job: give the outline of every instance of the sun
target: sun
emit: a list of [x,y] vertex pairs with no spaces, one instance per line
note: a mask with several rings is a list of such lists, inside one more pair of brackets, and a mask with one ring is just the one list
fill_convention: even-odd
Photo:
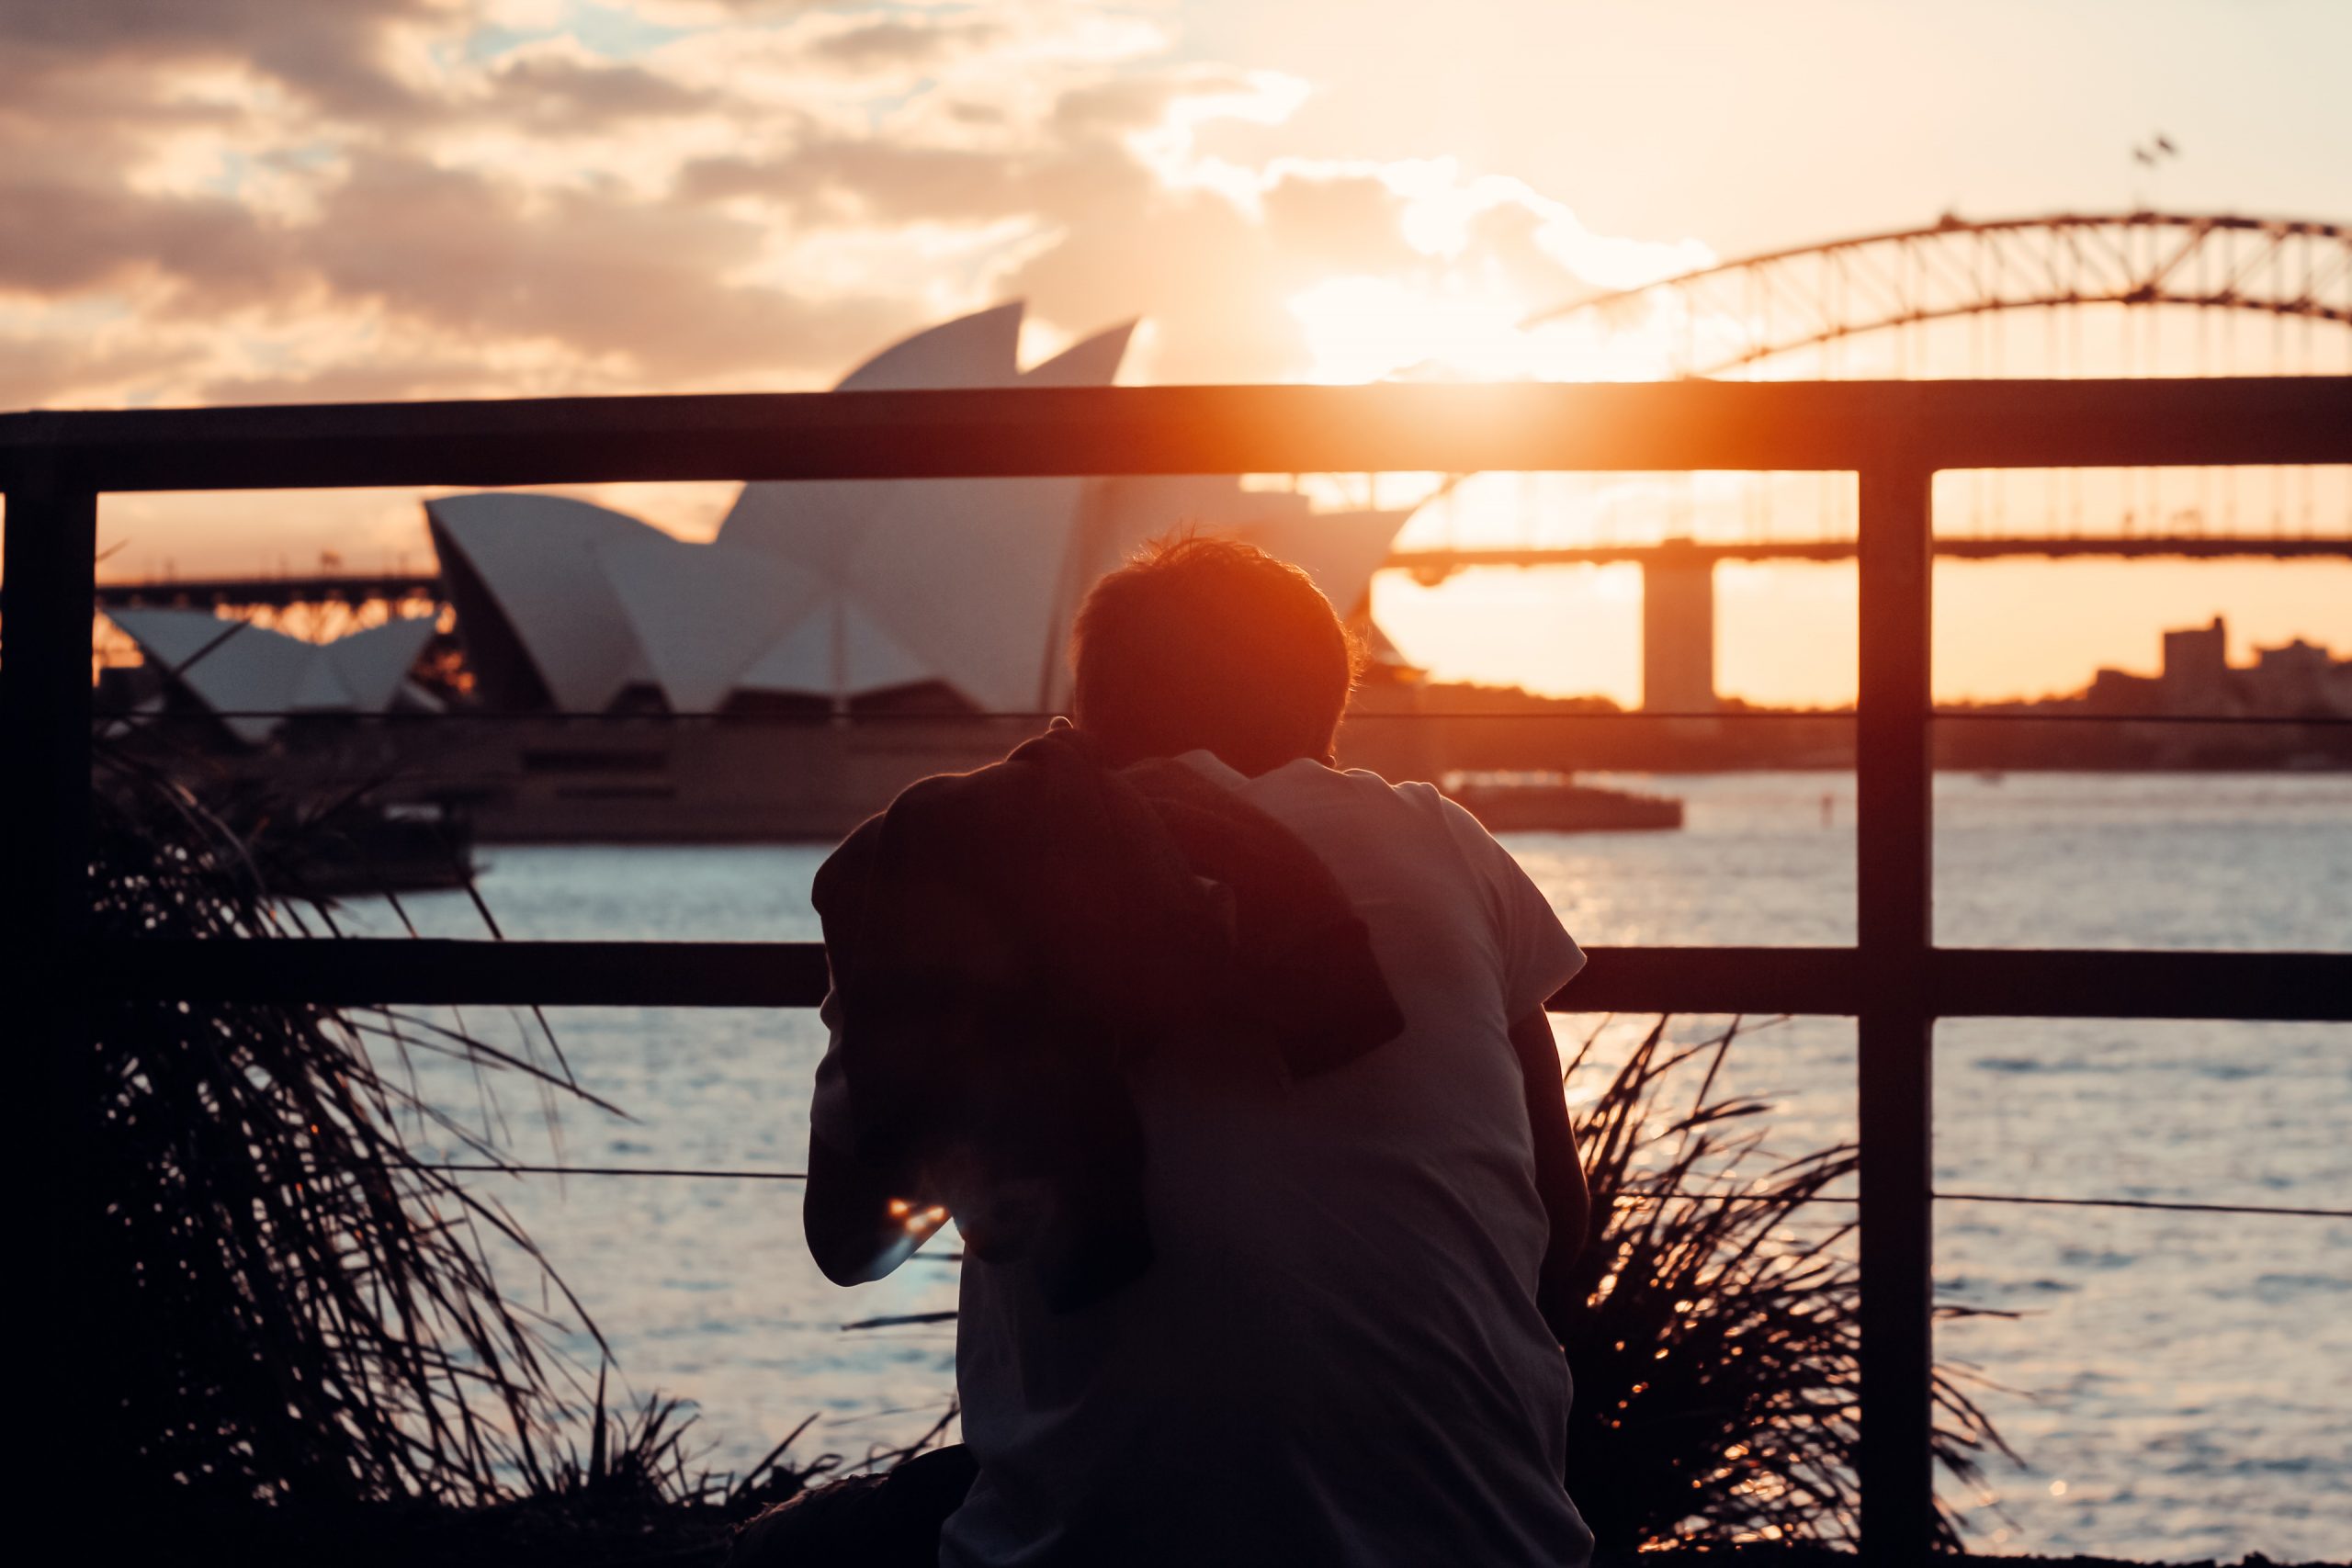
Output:
[[1471,380],[1521,380],[1532,373],[1530,341],[1517,327],[1525,311],[1516,300],[1451,287],[1429,287],[1385,276],[1341,276],[1327,278],[1291,296],[1286,303],[1305,333],[1312,359],[1307,379],[1329,384],[1358,383],[1398,377]]
[[1675,374],[1675,325],[1653,311],[1636,320],[1597,326],[1589,321],[1526,327],[1531,304],[1512,292],[1451,273],[1430,281],[1367,275],[1332,276],[1291,295],[1285,304],[1302,329],[1312,358],[1304,378],[1322,384],[1353,384],[1394,378],[1463,381],[1623,381],[1660,379]]

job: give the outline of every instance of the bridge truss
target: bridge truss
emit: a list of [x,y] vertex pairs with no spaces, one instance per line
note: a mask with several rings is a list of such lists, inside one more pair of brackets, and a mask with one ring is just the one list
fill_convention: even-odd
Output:
[[[1738,379],[1945,378],[2352,374],[2352,226],[2318,220],[2145,211],[1967,220],[1950,215],[1928,227],[1868,234],[1732,260],[1644,286],[1575,300],[1528,318],[1523,328],[1550,340],[1577,379],[1652,375]],[[1939,520],[1945,535],[2175,537],[2352,535],[2352,475],[2344,471],[2137,469],[1943,475]],[[1612,545],[1675,536],[1851,537],[1852,498],[1826,479],[1753,474],[1707,505],[1690,476],[1662,501],[1619,480],[1551,482],[1521,507],[1523,544],[1549,533]]]
[[[2249,366],[2191,362],[2168,374],[2340,373],[2352,369],[2352,228],[2316,221],[2144,211],[1970,221],[1949,216],[1931,227],[1872,234],[1742,258],[1630,289],[1600,294],[1541,312],[1522,323],[1528,330],[1614,332],[1643,320],[1665,324],[1674,339],[1674,374],[1717,377],[1748,374],[1770,362],[1811,361],[1799,373],[1826,378],[1857,372],[1840,348],[1855,339],[1888,333],[1894,359],[1868,361],[1860,373],[1992,375],[2167,374],[2158,363],[2068,368],[2069,344],[2060,336],[2030,368],[1983,361],[2002,355],[2003,338],[1988,332],[1971,343],[1978,363],[1939,369],[1905,362],[1920,327],[1939,321],[1977,321],[2005,312],[2052,311],[2075,318],[2095,307],[2127,307],[2151,325],[2162,310],[2227,311],[2269,318],[2275,329]],[[2231,353],[2200,333],[2197,355]],[[2127,359],[2144,342],[2127,332],[2118,344]]]

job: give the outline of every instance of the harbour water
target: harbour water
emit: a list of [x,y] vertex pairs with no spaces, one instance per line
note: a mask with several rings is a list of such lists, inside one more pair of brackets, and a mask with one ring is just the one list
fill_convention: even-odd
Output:
[[[2352,1221],[1949,1202],[1938,1206],[1937,1286],[1945,1301],[2002,1312],[1944,1325],[1939,1354],[1982,1370],[1980,1398],[2027,1464],[1990,1466],[1991,1502],[1963,1495],[1976,1550],[2192,1559],[2262,1551],[2285,1561],[2352,1555]],[[860,1455],[920,1433],[952,1393],[952,1325],[844,1326],[953,1307],[955,1263],[921,1256],[888,1280],[846,1292],[825,1284],[800,1250],[797,1184],[744,1174],[725,1179],[482,1178],[476,1190],[507,1205],[594,1314],[629,1390],[692,1400],[712,1469],[742,1468],[812,1414],[800,1451]],[[2342,1209],[2352,1205],[2352,1026],[1956,1020],[1938,1031],[1936,1182],[1941,1191]],[[2340,775],[2021,775],[1938,779],[1938,939],[1948,945],[2352,950],[2352,779]],[[519,1159],[757,1173],[801,1168],[809,1075],[823,1041],[812,1013],[739,1010],[558,1010],[548,1022],[582,1082],[629,1116],[561,1104],[551,1122],[519,1081],[484,1101],[470,1072],[421,1059],[425,1091],[467,1122],[491,1124]],[[1852,781],[1838,774],[1625,779],[1690,802],[1681,833],[1510,836],[1506,840],[1580,938],[1593,944],[1846,943],[1854,940]],[[537,939],[798,940],[817,935],[808,888],[821,852],[796,847],[491,849],[481,891],[507,936]],[[1848,1021],[1800,1018],[1743,1032],[1728,1062],[1729,1086],[1773,1102],[1773,1146],[1792,1154],[1852,1136],[1853,1028]],[[405,913],[427,934],[482,935],[480,918],[462,896],[404,899]],[[467,1025],[494,1039],[528,1032],[522,1020],[469,1013]],[[355,908],[345,929],[400,930],[390,909]],[[1565,1043],[1601,1023],[1569,1014],[1557,1021]]]

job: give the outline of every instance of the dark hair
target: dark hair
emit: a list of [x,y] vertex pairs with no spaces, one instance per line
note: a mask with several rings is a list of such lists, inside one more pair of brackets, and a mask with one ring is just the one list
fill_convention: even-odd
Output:
[[1077,615],[1071,640],[1077,727],[1095,739],[1114,765],[1205,748],[1244,774],[1256,775],[1300,757],[1326,757],[1361,666],[1357,645],[1306,571],[1242,541],[1186,532],[1157,540],[1095,584]]

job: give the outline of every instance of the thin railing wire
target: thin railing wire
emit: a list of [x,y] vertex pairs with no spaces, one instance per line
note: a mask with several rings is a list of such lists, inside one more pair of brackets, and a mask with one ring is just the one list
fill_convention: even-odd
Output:
[[[2231,1204],[2112,1198],[2087,1198],[1937,1191],[1931,1197],[1945,1201],[2352,1220],[2352,1209]],[[426,1168],[454,1174],[537,1175],[781,1181],[806,1180],[808,1173],[752,1168],[557,1166],[489,1163],[434,1163]],[[1727,1202],[1781,1201],[1770,1194],[1677,1192],[1622,1195],[1615,1201],[1623,1205],[1680,1201]],[[1806,1202],[1853,1204],[1857,1197],[1815,1194]]]

